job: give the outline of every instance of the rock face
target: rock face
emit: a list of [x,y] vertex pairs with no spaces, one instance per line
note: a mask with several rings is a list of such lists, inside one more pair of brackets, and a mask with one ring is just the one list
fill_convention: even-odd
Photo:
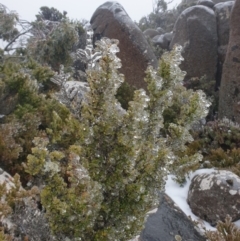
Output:
[[217,87],[221,86],[220,85],[222,73],[223,64],[225,60],[229,38],[229,34],[230,30],[229,24],[231,12],[234,2],[235,1],[227,1],[229,2],[219,3],[214,6],[214,7],[217,23],[218,46],[218,64],[216,80],[217,82]]
[[150,214],[145,225],[145,229],[141,232],[140,239],[142,241],[174,241],[178,239],[174,238],[178,235],[181,236],[181,240],[188,241],[194,240],[195,241],[202,241],[207,240],[199,234],[194,227],[192,222],[189,219],[174,203],[167,195],[162,193],[160,200],[160,206],[156,213]]
[[172,40],[170,44],[170,50],[175,44],[179,44],[183,46],[183,52],[182,54],[185,60],[181,64],[181,69],[186,71],[187,73],[185,80],[190,80],[191,78],[198,77],[206,76],[206,80],[213,80],[215,79],[217,63],[217,39],[216,18],[213,10],[208,7],[199,5],[185,9],[181,14],[177,20],[174,27]]
[[217,21],[217,26],[218,44],[220,46],[224,46],[228,44],[229,38],[229,33],[230,29],[229,25],[230,17],[234,1],[227,1],[229,2],[219,3],[215,5],[214,4],[214,9]]
[[115,2],[107,2],[97,8],[90,21],[94,32],[94,39],[98,39],[102,37],[106,37],[114,39],[118,39],[120,42],[119,44],[120,52],[118,55],[122,62],[122,67],[120,70],[125,76],[125,80],[132,85],[138,88],[146,88],[146,84],[144,81],[145,71],[149,63],[154,66],[152,67],[157,67],[158,63],[156,58],[143,33],[135,24],[130,18],[124,9],[119,3]]
[[230,119],[240,123],[240,30],[239,26],[240,20],[240,0],[236,0],[233,6],[231,15],[230,20],[230,31],[229,42],[227,50],[226,58],[224,63],[223,68],[221,83],[219,97],[219,117],[222,118],[225,116]]
[[191,209],[193,213],[204,220],[208,221],[211,225],[215,226],[218,220],[224,221],[228,213],[232,217],[233,221],[240,219],[240,178],[232,172],[223,170],[222,171],[214,172],[210,174],[201,174],[197,175],[193,178],[189,189],[188,196],[188,202]]

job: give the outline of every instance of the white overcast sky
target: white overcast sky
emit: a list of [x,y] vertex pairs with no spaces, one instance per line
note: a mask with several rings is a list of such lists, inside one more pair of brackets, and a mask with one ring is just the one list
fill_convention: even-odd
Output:
[[[39,12],[40,7],[43,6],[53,7],[57,9],[62,12],[65,10],[68,14],[66,15],[71,19],[79,19],[77,20],[84,19],[90,21],[91,17],[96,9],[102,4],[106,2],[106,0],[0,0],[0,2],[4,5],[10,10],[15,10],[19,14],[20,18],[26,20],[31,21],[35,19],[35,15]],[[132,20],[139,21],[142,17],[147,15],[152,12],[153,6],[153,0],[117,0],[124,8]],[[179,0],[174,0],[171,6],[174,6],[181,1]]]

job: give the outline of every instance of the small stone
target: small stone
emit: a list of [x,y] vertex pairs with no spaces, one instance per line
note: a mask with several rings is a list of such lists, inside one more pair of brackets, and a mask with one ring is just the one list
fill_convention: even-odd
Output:
[[182,241],[182,239],[180,235],[175,235],[175,240],[178,241]]

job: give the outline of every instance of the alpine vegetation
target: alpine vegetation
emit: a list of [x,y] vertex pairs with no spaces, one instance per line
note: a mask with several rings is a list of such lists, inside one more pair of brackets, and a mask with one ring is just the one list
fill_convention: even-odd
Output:
[[[124,76],[117,71],[121,66],[121,61],[116,55],[119,50],[117,41],[104,38],[96,42],[96,49],[88,47],[86,51],[80,51],[79,55],[84,56],[88,64],[87,77],[89,88],[80,104],[74,107],[79,109],[73,113],[51,109],[51,126],[38,133],[33,140],[34,147],[27,157],[24,170],[31,176],[31,182],[39,187],[40,195],[40,201],[52,234],[56,240],[87,240],[92,241],[121,240],[125,241],[140,233],[143,227],[146,214],[149,210],[158,204],[158,191],[164,188],[165,178],[169,172],[176,172],[183,163],[187,165],[200,161],[202,157],[197,153],[189,156],[185,151],[186,145],[194,140],[190,133],[192,126],[207,115],[210,104],[202,91],[187,90],[182,83],[185,73],[180,70],[179,65],[182,60],[181,53],[181,47],[176,46],[172,52],[163,54],[156,71],[150,65],[146,71],[146,81],[148,85],[148,91],[140,89],[135,91],[133,100],[129,104],[128,109],[124,111],[116,97],[117,90],[124,81]],[[55,76],[53,81],[64,88],[67,82],[62,69],[61,77]]]

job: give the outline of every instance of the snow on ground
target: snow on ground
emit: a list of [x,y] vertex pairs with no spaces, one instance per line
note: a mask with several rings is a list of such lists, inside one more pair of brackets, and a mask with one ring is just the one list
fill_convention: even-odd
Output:
[[[200,218],[193,214],[187,202],[187,196],[189,188],[192,178],[198,174],[206,173],[209,174],[215,171],[214,169],[200,169],[188,175],[190,176],[187,179],[187,181],[184,186],[181,187],[180,185],[173,180],[174,175],[169,175],[165,186],[165,192],[179,207],[186,215],[191,217],[192,220],[200,222],[199,223],[199,227],[203,232],[203,229],[210,230],[216,230],[216,228],[211,226],[208,222],[201,220]],[[240,227],[240,220],[239,220],[234,223],[239,227]]]

